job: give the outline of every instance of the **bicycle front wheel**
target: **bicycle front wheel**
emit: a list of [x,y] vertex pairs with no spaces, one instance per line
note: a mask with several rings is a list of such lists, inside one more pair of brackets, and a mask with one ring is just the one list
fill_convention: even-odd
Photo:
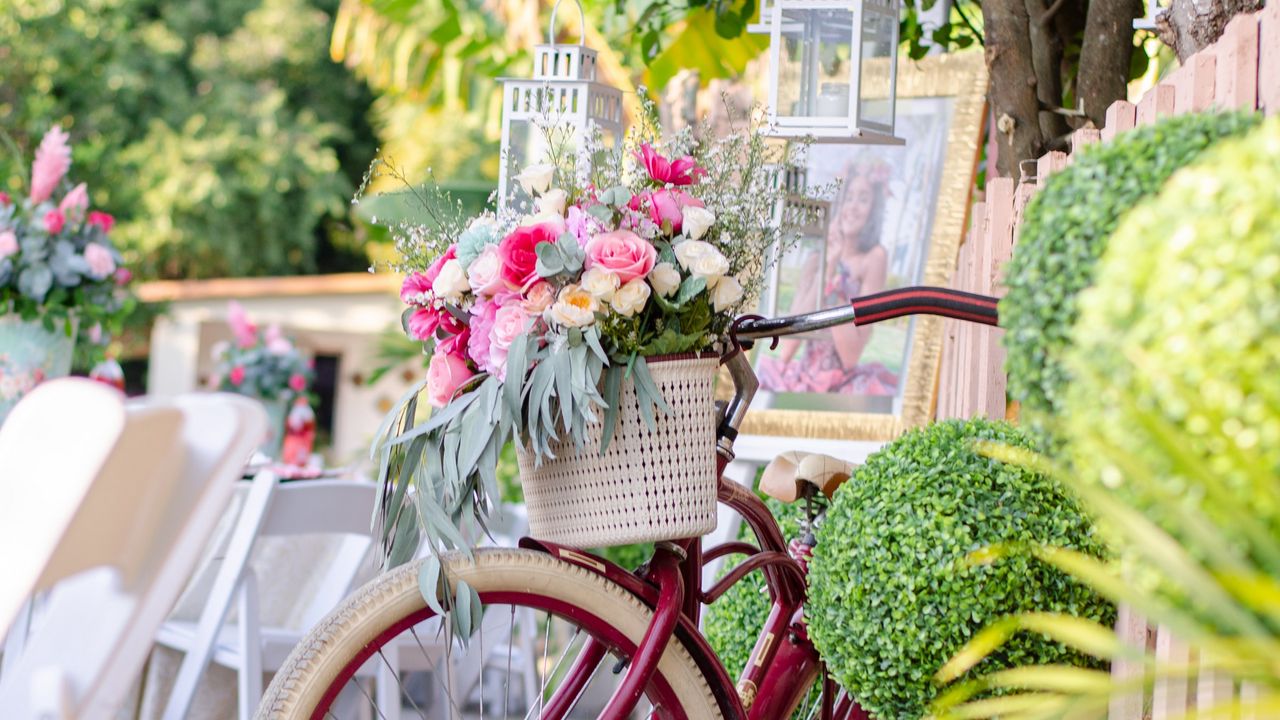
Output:
[[[584,569],[532,550],[477,549],[470,560],[459,554],[445,557],[445,572],[453,582],[464,581],[478,592],[485,609],[477,631],[466,646],[445,641],[437,614],[427,606],[417,585],[419,562],[405,565],[366,584],[321,622],[295,648],[268,688],[257,715],[261,720],[439,718],[474,720],[539,717],[572,694],[566,718],[594,718],[607,700],[652,619],[652,611],[625,590]],[[670,720],[703,720],[723,717],[708,683],[680,639],[671,638],[634,716]],[[579,657],[589,642],[599,651],[595,663]],[[572,691],[556,693],[566,684]]]

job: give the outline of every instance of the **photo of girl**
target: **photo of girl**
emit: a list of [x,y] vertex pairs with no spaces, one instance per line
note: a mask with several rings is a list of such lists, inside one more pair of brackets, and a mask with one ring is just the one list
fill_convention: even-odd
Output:
[[[789,315],[845,305],[852,298],[919,283],[928,257],[952,107],[949,98],[899,98],[896,133],[906,141],[903,146],[825,145],[810,147],[806,166],[808,187],[836,186],[830,196],[825,231],[817,231],[781,259],[775,285],[763,304],[766,313]],[[755,366],[765,401],[774,409],[898,413],[910,353],[913,322],[905,318],[865,327],[844,326],[780,341],[776,349],[761,349]]]

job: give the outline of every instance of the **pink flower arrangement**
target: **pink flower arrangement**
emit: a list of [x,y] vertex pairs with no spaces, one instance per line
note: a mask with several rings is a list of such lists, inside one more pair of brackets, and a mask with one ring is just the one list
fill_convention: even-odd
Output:
[[227,318],[233,341],[219,343],[212,348],[215,365],[211,383],[216,389],[255,397],[269,401],[278,400],[283,401],[302,396],[306,391],[313,373],[309,360],[301,354],[292,340],[287,337],[279,325],[271,324],[261,331],[258,324],[251,321],[245,309],[238,302],[232,301],[228,304]]
[[654,183],[663,186],[667,185],[684,186],[693,185],[706,175],[705,169],[701,168],[691,156],[684,156],[672,162],[656,152],[649,143],[643,143],[636,155]]

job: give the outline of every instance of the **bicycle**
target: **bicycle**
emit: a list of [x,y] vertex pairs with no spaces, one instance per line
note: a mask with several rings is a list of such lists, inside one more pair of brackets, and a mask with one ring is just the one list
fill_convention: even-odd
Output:
[[[487,614],[480,628],[479,717],[510,717],[515,694],[515,717],[557,719],[570,717],[605,667],[621,677],[598,717],[609,720],[631,717],[639,707],[644,717],[669,719],[782,720],[793,716],[818,682],[822,691],[804,715],[825,720],[865,720],[869,715],[825,673],[819,654],[807,636],[803,614],[808,560],[815,546],[812,532],[788,544],[768,508],[752,491],[722,476],[733,457],[733,443],[758,384],[745,351],[757,340],[816,331],[849,322],[864,325],[908,315],[930,314],[990,325],[997,324],[996,299],[948,289],[913,286],[853,299],[849,305],[783,318],[742,317],[733,325],[731,350],[722,358],[735,387],[733,399],[718,405],[717,460],[718,500],[740,514],[754,533],[758,545],[733,540],[704,551],[699,537],[658,543],[650,561],[633,573],[585,551],[525,537],[516,548],[476,549],[470,559],[458,554],[444,560],[450,581],[467,583],[478,592]],[[418,586],[419,560],[380,576],[349,597],[298,645],[268,688],[258,718],[339,718],[340,695],[373,704],[374,697],[354,678],[363,667],[385,663],[397,680],[404,664],[388,656],[387,649],[418,646],[433,671],[436,667],[418,629],[429,629],[434,613]],[[697,627],[701,610],[755,569],[763,572],[772,607],[741,677],[733,681]],[[485,691],[485,628],[507,630],[506,676],[498,699]],[[708,589],[700,587],[703,564],[734,554],[746,558]],[[454,696],[447,643],[444,672],[450,716],[475,717],[476,703]],[[425,718],[413,693],[402,687],[378,694],[396,705],[375,709],[382,720],[398,716],[405,698]],[[812,477],[797,478],[797,495],[809,499],[820,491],[829,496],[848,475],[819,486]],[[522,683],[513,686],[511,674],[514,656],[519,655]],[[531,639],[528,617],[535,612],[546,617],[532,626],[539,634]],[[507,623],[495,607],[510,607]]]

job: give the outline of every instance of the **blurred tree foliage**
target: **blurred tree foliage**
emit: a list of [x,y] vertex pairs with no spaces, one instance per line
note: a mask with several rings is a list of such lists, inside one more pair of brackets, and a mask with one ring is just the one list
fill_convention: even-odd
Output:
[[[367,264],[348,222],[350,196],[377,149],[368,116],[373,97],[365,85],[325,55],[339,0],[222,0],[207,4],[182,0],[5,0],[0,6],[0,126],[28,157],[46,127],[59,122],[72,133],[77,176],[88,182],[94,204],[119,218],[116,234],[130,256],[131,265],[144,276],[176,278],[284,274],[361,269]],[[13,156],[0,157],[0,187],[20,175]]]

